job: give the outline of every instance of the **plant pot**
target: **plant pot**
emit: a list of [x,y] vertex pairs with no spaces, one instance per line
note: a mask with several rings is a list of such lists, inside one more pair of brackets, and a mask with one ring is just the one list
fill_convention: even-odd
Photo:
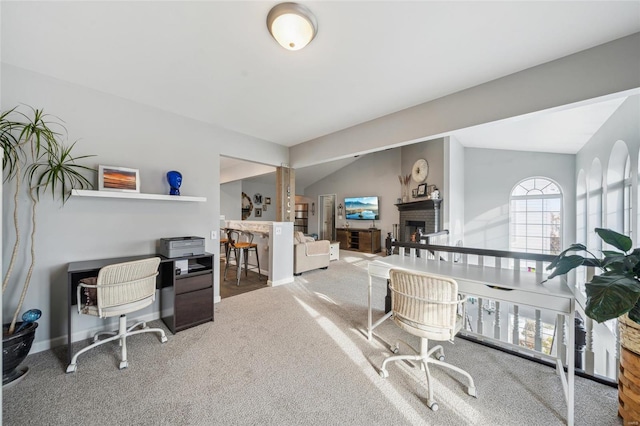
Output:
[[[28,355],[32,345],[35,335],[35,331],[38,326],[38,322],[33,322],[28,325],[21,331],[12,335],[5,334],[8,329],[10,324],[3,324],[3,380],[2,385],[4,386],[10,383],[14,383],[25,375],[28,370],[27,366],[19,370],[18,367]],[[16,324],[16,330],[21,323],[20,322]]]
[[624,424],[630,424],[640,420],[640,324],[630,319],[626,313],[625,315],[619,317],[619,329],[620,343],[622,347],[620,359],[620,369],[618,379],[618,398],[619,402],[618,411],[618,415],[624,420]]

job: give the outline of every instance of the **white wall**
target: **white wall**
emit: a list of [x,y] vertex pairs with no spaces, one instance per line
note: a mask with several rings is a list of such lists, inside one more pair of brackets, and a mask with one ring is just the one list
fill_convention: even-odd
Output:
[[465,162],[464,187],[465,218],[463,246],[504,250],[509,250],[509,197],[514,186],[520,181],[528,177],[543,176],[550,178],[560,185],[563,192],[564,221],[563,226],[563,244],[575,241],[575,155],[554,154],[501,150],[465,148],[464,153]]
[[445,142],[444,165],[444,177],[445,181],[443,188],[446,195],[446,199],[442,204],[442,216],[443,220],[442,229],[449,229],[449,242],[452,244],[459,240],[463,240],[464,236],[464,228],[465,196],[464,191],[465,169],[465,151],[463,146],[453,137],[446,137]]
[[[206,251],[219,254],[219,243],[208,238],[210,231],[219,229],[219,154],[227,154],[236,157],[251,155],[276,165],[287,161],[286,151],[283,147],[111,96],[4,64],[2,71],[2,111],[22,103],[42,108],[65,121],[70,141],[78,140],[75,155],[93,154],[97,156],[82,162],[91,166],[102,164],[132,167],[140,170],[141,192],[168,193],[165,172],[174,169],[183,173],[182,194],[207,197],[206,203],[185,203],[139,200],[72,198],[62,209],[59,203],[43,197],[38,212],[37,264],[23,309],[38,308],[43,311],[33,351],[47,349],[51,338],[54,344],[61,344],[66,336],[67,310],[67,263],[75,261],[150,253],[155,253],[157,240],[162,237],[197,235],[206,237]],[[5,185],[3,197],[3,262],[6,268],[15,234],[6,213],[12,211],[12,198]],[[15,290],[4,294],[4,320],[10,317],[17,295]],[[219,262],[214,262],[214,295],[219,298]],[[96,322],[83,318],[74,328],[78,330],[91,328]],[[17,265],[18,275],[23,275],[24,263]],[[23,246],[20,259],[26,259]],[[27,224],[23,222],[23,232],[27,232]],[[24,204],[25,196],[21,196],[20,205]]]

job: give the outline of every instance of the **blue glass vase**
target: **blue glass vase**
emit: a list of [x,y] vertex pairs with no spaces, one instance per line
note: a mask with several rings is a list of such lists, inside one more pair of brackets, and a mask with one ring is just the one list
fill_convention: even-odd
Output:
[[182,176],[180,172],[176,171],[171,171],[167,172],[167,180],[171,188],[170,191],[170,195],[180,195],[180,191],[179,189],[181,185],[182,181]]

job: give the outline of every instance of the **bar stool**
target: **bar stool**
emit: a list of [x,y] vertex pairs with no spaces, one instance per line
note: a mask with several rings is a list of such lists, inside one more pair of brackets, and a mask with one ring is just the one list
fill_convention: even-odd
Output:
[[[253,244],[254,234],[246,231],[230,230],[228,234],[229,256],[233,253],[236,266],[237,284],[239,286],[242,269],[242,265],[244,262],[245,277],[248,276],[248,262],[249,252],[252,248],[255,251],[258,274],[258,278],[260,281],[261,270],[260,272],[259,257],[256,243]],[[228,258],[225,268],[224,280],[226,280],[226,276],[230,262],[230,258]]]
[[[229,234],[229,229],[226,228],[222,229],[221,227],[220,232],[220,247],[224,247],[225,257],[225,261],[226,263],[229,257],[229,250],[230,250],[228,234]],[[224,232],[224,237],[223,235]]]

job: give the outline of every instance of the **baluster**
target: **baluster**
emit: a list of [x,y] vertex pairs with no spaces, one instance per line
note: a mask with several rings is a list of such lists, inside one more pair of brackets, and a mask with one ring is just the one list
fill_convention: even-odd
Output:
[[412,247],[412,248],[409,249],[409,255],[411,258],[415,258],[416,256],[416,249]]
[[[558,323],[557,331],[558,335],[557,336],[557,349],[558,357],[565,366],[566,363],[567,356],[566,337],[566,333],[565,328],[566,324],[565,322],[565,318],[563,314],[557,314],[557,325]],[[573,348],[570,349],[573,350]]]
[[428,251],[425,249],[419,249],[418,251],[420,258],[425,259],[425,260],[428,259]]
[[519,258],[517,258],[513,260],[514,270],[515,273],[518,274],[519,274],[521,265],[521,262]]
[[495,268],[498,269],[502,269],[503,267],[503,258],[499,257],[496,257],[495,260]]
[[585,319],[586,336],[585,359],[585,364],[583,367],[586,373],[591,375],[595,375],[595,355],[593,350],[594,344],[593,321],[591,318],[587,317]]
[[442,260],[441,259],[441,255],[440,251],[434,251],[434,259],[438,261]]
[[481,335],[484,333],[483,320],[483,300],[482,298],[478,298],[478,310],[477,329],[477,333]]
[[518,346],[519,346],[519,306],[517,305],[513,305],[513,321],[512,340],[512,344]]
[[541,352],[542,348],[542,333],[541,312],[538,308],[535,311],[535,322],[534,347],[536,351]]
[[484,266],[484,257],[485,256],[481,255],[476,256],[478,257],[478,266]]
[[405,256],[405,247],[399,247],[399,255],[401,256]]
[[501,338],[501,319],[500,302],[496,300],[495,305],[495,310],[494,331],[494,338],[500,340]]

